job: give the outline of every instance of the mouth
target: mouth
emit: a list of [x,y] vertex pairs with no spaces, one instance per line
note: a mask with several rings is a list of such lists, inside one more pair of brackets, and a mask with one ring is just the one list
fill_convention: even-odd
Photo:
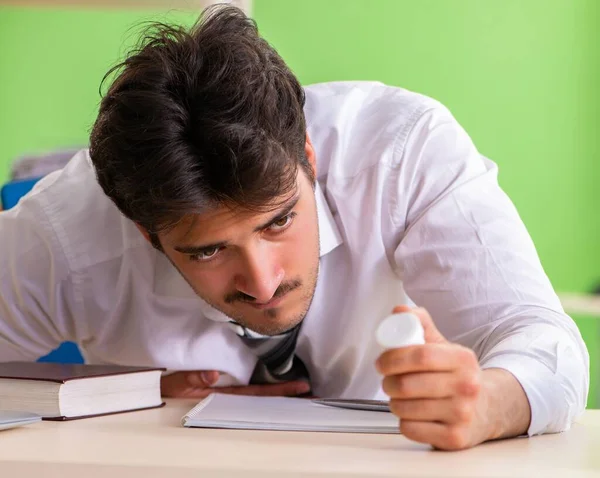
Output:
[[289,292],[288,292],[265,303],[245,302],[248,305],[258,310],[261,310],[278,307],[282,301],[288,296]]

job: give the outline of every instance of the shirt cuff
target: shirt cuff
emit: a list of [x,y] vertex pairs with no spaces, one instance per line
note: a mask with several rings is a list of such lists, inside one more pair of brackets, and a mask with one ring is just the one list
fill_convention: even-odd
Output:
[[531,413],[531,421],[527,432],[527,436],[564,431],[570,427],[564,392],[556,375],[546,366],[530,356],[512,353],[506,353],[494,356],[480,364],[482,369],[498,368],[506,370],[516,378],[524,390],[529,402]]

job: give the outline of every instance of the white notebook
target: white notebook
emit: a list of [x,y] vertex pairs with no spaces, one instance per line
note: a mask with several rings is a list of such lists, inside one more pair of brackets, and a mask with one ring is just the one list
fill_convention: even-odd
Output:
[[23,412],[4,410],[0,410],[0,430],[3,430],[17,427],[27,425],[41,421],[41,416],[31,413],[27,412]]
[[316,403],[309,399],[281,397],[264,397],[218,394],[211,394],[182,418],[182,425],[188,427],[269,430],[339,432],[352,433],[385,433],[394,434],[399,433],[399,420],[393,414],[386,412],[344,409]]

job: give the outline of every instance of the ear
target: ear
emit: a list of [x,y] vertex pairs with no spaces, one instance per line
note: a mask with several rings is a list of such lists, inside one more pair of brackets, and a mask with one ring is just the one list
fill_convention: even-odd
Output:
[[138,229],[142,234],[148,242],[152,243],[148,230],[143,227],[139,224],[138,223],[134,223]]
[[151,234],[147,229],[136,223],[135,224],[136,226],[146,240],[157,250],[164,253],[161,242],[156,234]]
[[316,155],[312,144],[309,137],[308,132],[306,134],[305,151],[307,159],[311,166],[312,167],[315,178],[316,178],[317,173],[316,162]]

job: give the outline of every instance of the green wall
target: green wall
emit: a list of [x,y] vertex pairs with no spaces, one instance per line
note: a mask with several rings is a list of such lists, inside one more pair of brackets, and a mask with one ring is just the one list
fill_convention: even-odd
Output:
[[140,22],[151,19],[178,21],[191,21],[195,15],[181,13],[161,14],[145,11],[140,12],[77,10],[14,8],[0,6],[0,178],[7,178],[9,162],[24,152],[36,152],[63,146],[86,145],[89,131],[94,120],[100,97],[98,92],[100,81],[111,65],[121,58],[135,41]]
[[[444,102],[469,132],[482,153],[499,163],[501,184],[515,202],[535,242],[549,277],[559,291],[586,291],[600,280],[599,216],[596,184],[600,179],[599,98],[600,64],[596,26],[600,17],[600,5],[596,0],[372,0],[254,0],[254,15],[263,34],[276,46],[304,84],[332,80],[378,80],[428,94]],[[0,7],[0,178],[6,178],[9,162],[21,153],[85,143],[97,109],[99,81],[109,66],[122,56],[138,30],[130,28],[142,20],[154,18],[190,23],[195,15],[189,12],[156,13],[79,9],[56,10]],[[596,376],[598,330],[592,317],[576,317],[594,359],[592,374]]]

